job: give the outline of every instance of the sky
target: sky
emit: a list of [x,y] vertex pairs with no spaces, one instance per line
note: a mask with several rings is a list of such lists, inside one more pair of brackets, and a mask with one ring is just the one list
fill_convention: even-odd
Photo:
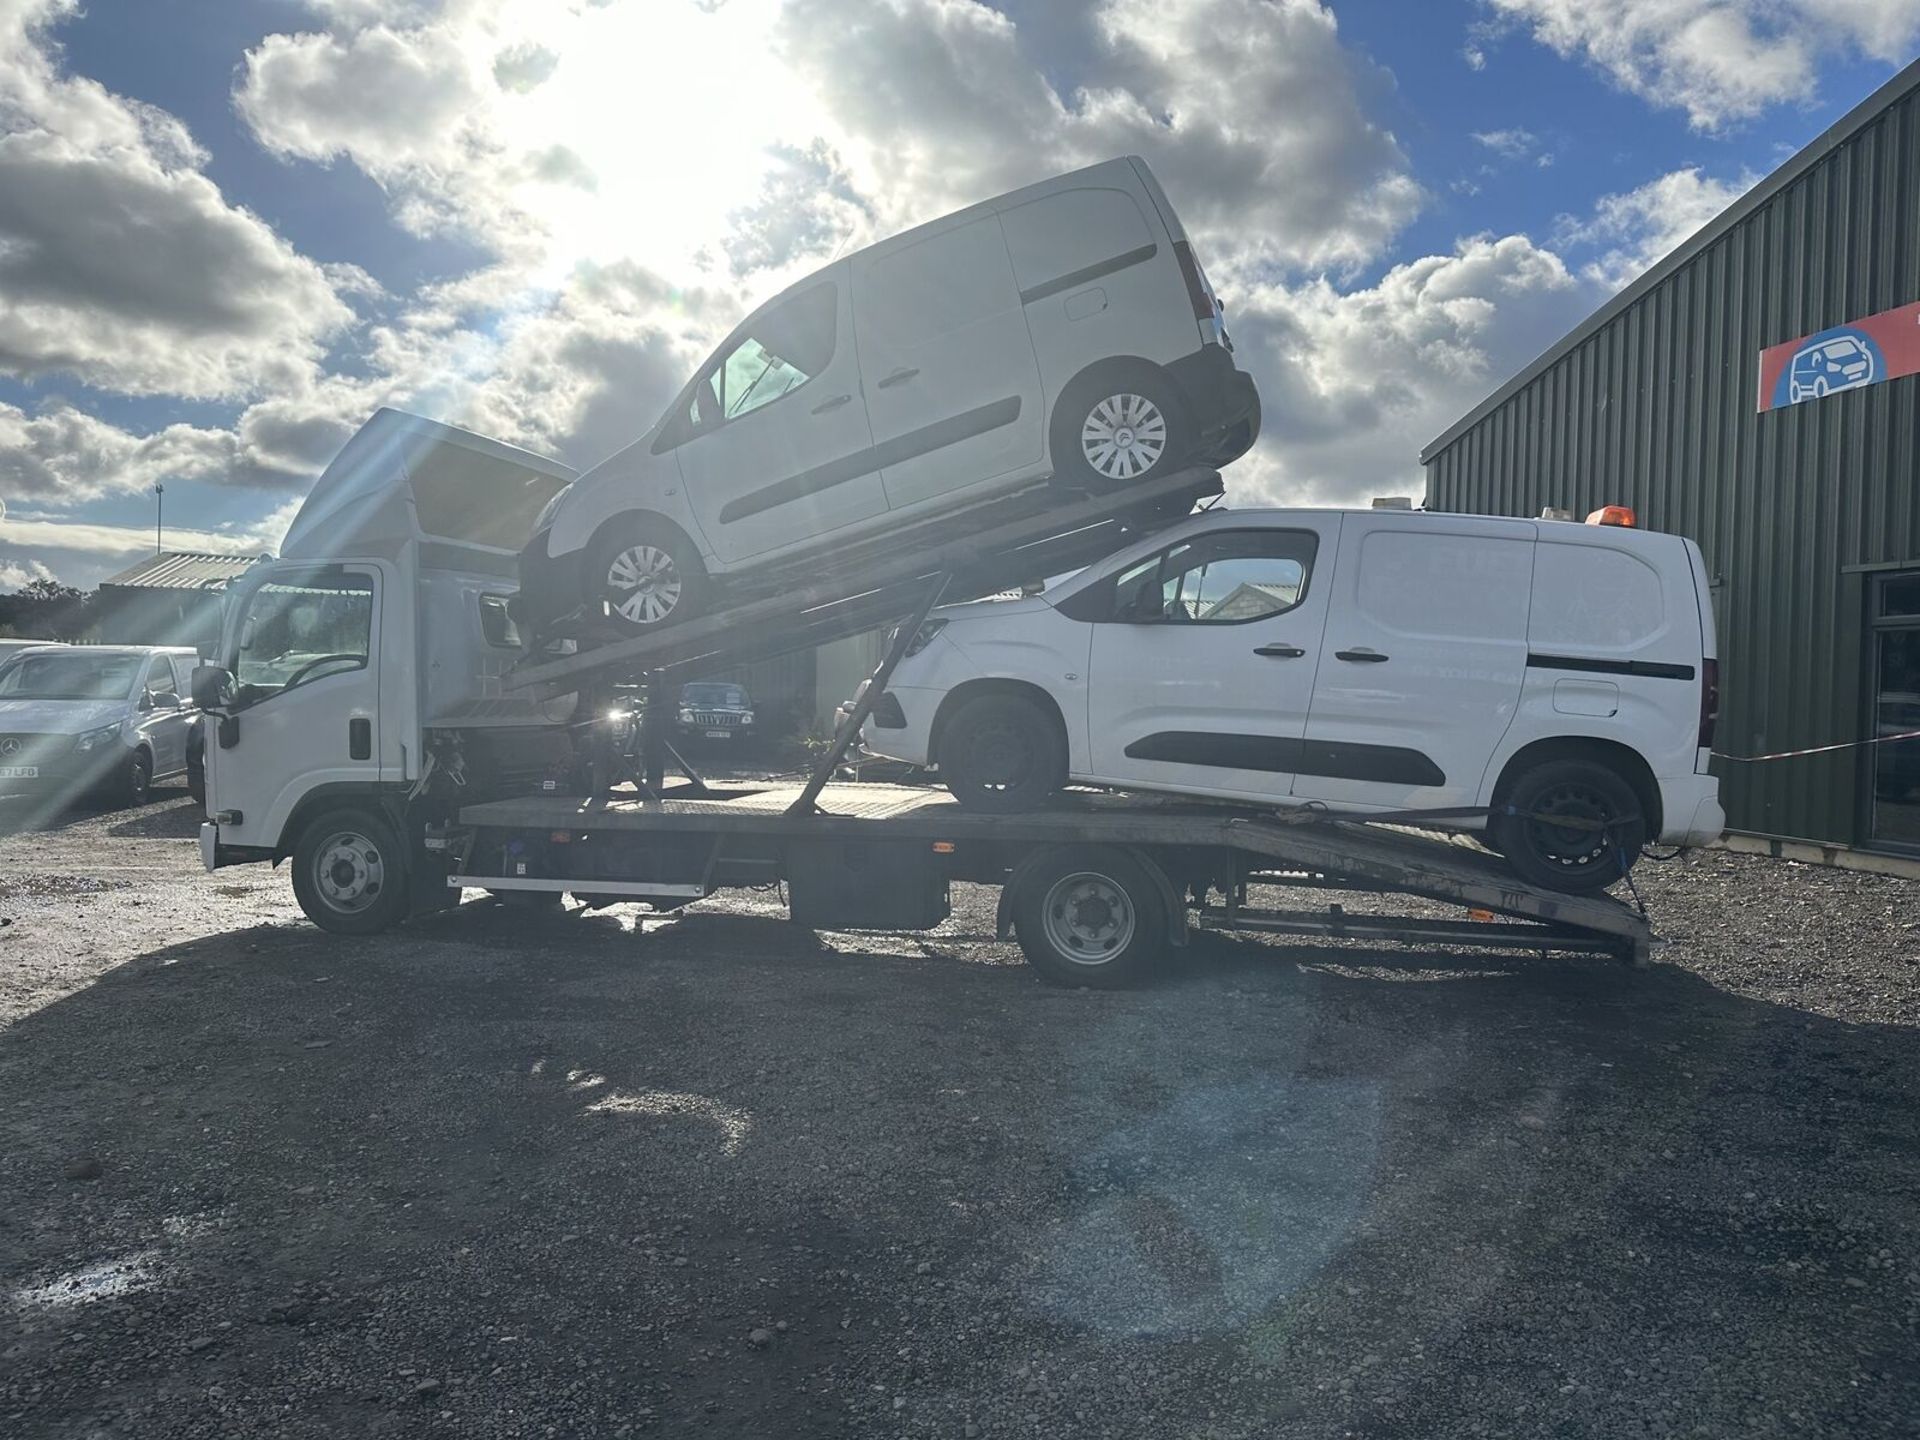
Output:
[[1233,503],[1349,502],[1421,491],[1420,447],[1920,53],[1920,0],[1834,0],[1820,7],[1738,0],[550,0],[0,0],[0,590],[45,577],[87,587],[153,550],[157,484],[163,484],[167,548],[271,552],[318,470],[376,407],[395,404],[586,467],[640,436],[709,348],[755,304],[841,252],[1043,176],[1127,152],[1149,159],[1194,240],[1265,403],[1261,443],[1227,474]]

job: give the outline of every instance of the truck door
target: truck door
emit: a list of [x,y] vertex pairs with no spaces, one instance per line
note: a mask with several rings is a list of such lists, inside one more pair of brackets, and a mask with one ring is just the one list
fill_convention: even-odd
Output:
[[1535,528],[1528,522],[1378,512],[1349,518],[1345,525],[1306,734],[1310,758],[1293,786],[1297,798],[1396,808],[1425,808],[1475,804],[1487,763],[1514,719],[1526,671]]
[[241,597],[223,640],[222,664],[232,672],[234,696],[227,721],[210,717],[207,750],[209,812],[239,812],[239,820],[221,825],[221,843],[238,846],[278,844],[286,818],[302,796],[323,785],[398,779],[397,767],[383,767],[378,653],[380,576],[372,564],[287,565],[275,568]]
[[1298,766],[1327,604],[1317,568],[1330,562],[1341,517],[1305,515],[1282,526],[1212,530],[1188,537],[1125,569],[1114,579],[1110,613],[1094,622],[1087,694],[1092,773],[1102,780],[1253,798],[1286,797]]

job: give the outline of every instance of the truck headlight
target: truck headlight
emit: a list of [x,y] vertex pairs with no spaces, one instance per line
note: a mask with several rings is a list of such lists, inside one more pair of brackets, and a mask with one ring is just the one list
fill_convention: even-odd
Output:
[[83,733],[75,738],[74,749],[76,753],[86,753],[117,740],[122,732],[118,723],[110,726],[102,727]]

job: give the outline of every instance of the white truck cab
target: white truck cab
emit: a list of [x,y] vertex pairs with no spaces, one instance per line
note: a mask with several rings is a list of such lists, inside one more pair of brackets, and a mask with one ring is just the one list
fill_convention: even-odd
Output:
[[1709,755],[1718,688],[1715,633],[1702,558],[1692,541],[1611,523],[1582,524],[1392,510],[1216,510],[1197,515],[1034,596],[973,602],[936,612],[892,676],[864,732],[873,753],[938,770],[963,805],[1002,812],[1035,808],[1068,781],[1346,813],[1453,812],[1452,824],[1482,832],[1528,882],[1578,892],[1616,881],[1647,840],[1704,844],[1725,825]]
[[570,482],[573,471],[543,458],[459,429],[382,409],[350,440],[320,478],[288,531],[280,558],[254,566],[231,590],[214,663],[194,672],[195,700],[209,712],[206,752],[207,812],[200,843],[206,867],[296,855],[295,888],[331,887],[333,902],[379,915],[389,852],[405,843],[398,812],[434,766],[460,766],[469,746],[486,746],[491,775],[544,765],[565,706],[504,694],[499,679],[523,651],[506,603],[515,591],[516,557],[541,509]]

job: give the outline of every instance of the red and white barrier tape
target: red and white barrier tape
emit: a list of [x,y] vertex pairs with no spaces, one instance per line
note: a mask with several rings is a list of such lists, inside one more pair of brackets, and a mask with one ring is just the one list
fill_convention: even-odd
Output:
[[1866,739],[1753,756],[1737,756],[1718,751],[1712,752],[1715,758],[1735,763],[1757,763],[1838,751],[1848,749],[1920,738],[1920,730],[1912,731]]

